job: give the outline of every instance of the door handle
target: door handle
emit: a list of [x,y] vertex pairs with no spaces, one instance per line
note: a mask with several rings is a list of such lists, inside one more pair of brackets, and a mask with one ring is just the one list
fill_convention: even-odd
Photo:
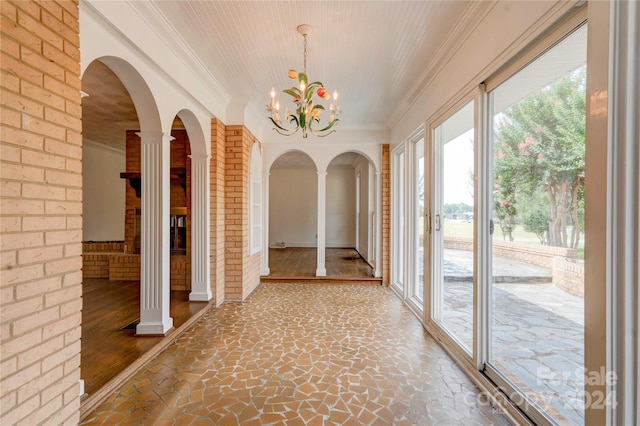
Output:
[[440,231],[441,229],[440,216],[438,213],[435,217],[435,229],[436,231]]

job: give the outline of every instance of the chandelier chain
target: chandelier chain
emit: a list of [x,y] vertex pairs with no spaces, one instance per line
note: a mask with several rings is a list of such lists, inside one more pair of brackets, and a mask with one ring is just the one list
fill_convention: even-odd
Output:
[[307,36],[308,35],[304,34],[304,69],[305,75],[307,72]]

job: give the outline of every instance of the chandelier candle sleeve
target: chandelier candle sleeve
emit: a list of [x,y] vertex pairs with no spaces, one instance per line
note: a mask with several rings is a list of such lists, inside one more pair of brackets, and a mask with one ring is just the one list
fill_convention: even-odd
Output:
[[[288,71],[288,78],[298,80],[299,85],[281,91],[292,97],[292,101],[295,106],[293,112],[287,107],[284,114],[284,122],[279,119],[279,102],[276,98],[276,90],[272,87],[271,94],[271,101],[267,108],[269,115],[269,120],[273,123],[275,131],[282,135],[289,136],[301,131],[304,139],[310,133],[323,137],[335,132],[334,127],[339,120],[337,116],[341,113],[337,103],[337,90],[333,94],[333,102],[329,105],[330,115],[328,122],[320,125],[320,117],[325,108],[320,101],[328,101],[331,97],[322,82],[316,81],[309,83],[307,75],[307,36],[312,28],[308,25],[299,25],[297,31],[304,36],[304,72],[299,72],[293,69]],[[314,95],[318,98],[315,102]]]

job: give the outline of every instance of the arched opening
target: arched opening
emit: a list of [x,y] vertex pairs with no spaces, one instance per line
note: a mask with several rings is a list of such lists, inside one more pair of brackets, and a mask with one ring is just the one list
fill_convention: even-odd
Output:
[[[106,385],[113,383],[120,373],[163,340],[163,336],[136,337],[136,327],[141,317],[141,239],[144,235],[141,225],[142,173],[141,134],[162,134],[158,112],[149,88],[134,68],[123,60],[111,57],[93,61],[85,70],[82,81],[82,90],[87,96],[82,99],[83,151],[83,296],[81,354],[81,377],[84,381],[86,394],[91,397]],[[183,294],[171,294],[169,304],[174,327],[178,328],[205,304],[190,304],[186,290],[191,280],[186,278],[181,281]],[[181,204],[185,204],[184,198],[188,196],[186,166],[184,176],[171,176],[182,192]],[[186,128],[179,119],[175,119],[173,128],[184,133]],[[189,139],[185,136],[183,145],[188,146]]]
[[347,152],[337,155],[326,167],[326,171],[318,170],[316,159],[298,150],[283,153],[273,162],[263,183],[268,193],[267,219],[265,223],[268,228],[268,262],[263,265],[262,281],[295,280],[341,280],[376,283],[381,281],[375,274],[371,263],[374,259],[377,223],[375,215],[377,178],[374,164],[369,157],[359,152]]
[[275,160],[270,168],[269,183],[269,259],[270,277],[274,278],[301,277],[315,277],[317,246],[317,206],[318,200],[317,169],[313,160],[306,154],[299,151],[291,151],[282,155]]
[[369,177],[373,168],[371,162],[361,154],[353,152],[347,152],[336,156],[329,164],[327,168],[326,193],[326,262],[327,276],[341,276],[347,279],[366,279],[374,276],[374,271],[369,262],[372,250],[368,249],[374,240],[374,218],[373,213],[375,209],[374,196],[374,183]]

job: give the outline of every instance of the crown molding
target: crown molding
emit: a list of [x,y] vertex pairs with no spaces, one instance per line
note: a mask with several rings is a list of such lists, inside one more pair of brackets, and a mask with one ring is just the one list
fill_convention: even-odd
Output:
[[413,86],[407,93],[411,93],[406,102],[398,106],[392,113],[387,123],[389,128],[393,128],[397,124],[407,111],[411,109],[416,101],[425,91],[434,79],[442,70],[459,49],[471,35],[473,31],[498,2],[498,0],[493,0],[489,1],[478,1],[470,2],[434,55],[432,60]]

